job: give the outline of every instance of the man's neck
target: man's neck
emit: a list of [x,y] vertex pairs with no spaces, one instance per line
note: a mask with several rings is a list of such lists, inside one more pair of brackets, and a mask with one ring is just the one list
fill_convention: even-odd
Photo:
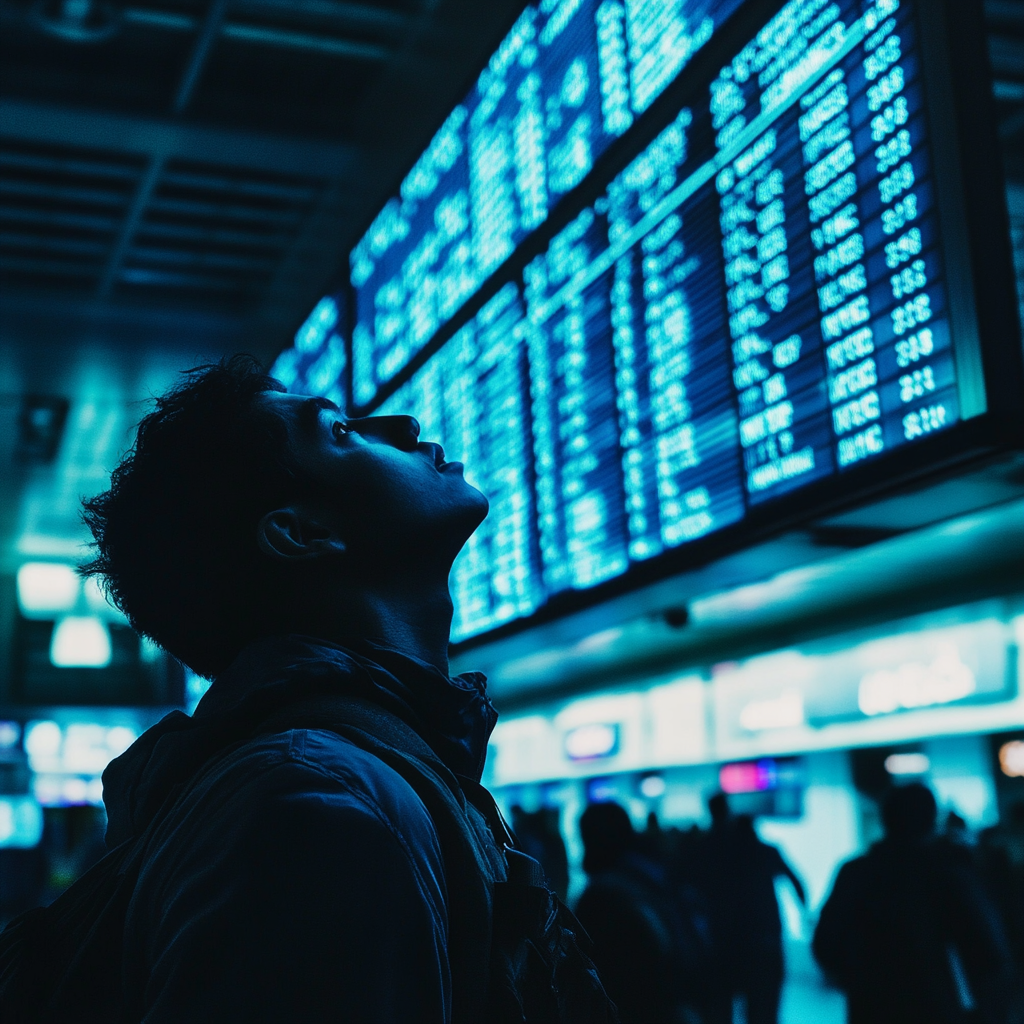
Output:
[[407,578],[393,583],[376,581],[372,584],[339,586],[308,616],[303,616],[304,624],[296,626],[295,631],[309,633],[345,646],[357,646],[360,640],[368,640],[391,648],[430,664],[446,675],[449,671],[448,648],[453,608],[446,577],[439,580],[417,580]]

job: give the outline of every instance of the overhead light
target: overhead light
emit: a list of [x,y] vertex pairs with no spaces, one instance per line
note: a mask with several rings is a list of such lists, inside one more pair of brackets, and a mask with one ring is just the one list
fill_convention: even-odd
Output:
[[642,795],[650,799],[655,799],[663,795],[667,788],[664,778],[659,775],[650,775],[643,778],[640,783],[639,788]]
[[97,616],[68,616],[58,621],[54,629],[50,649],[50,661],[56,667],[79,667],[102,668],[110,665],[112,654],[110,633],[105,623]]
[[30,18],[41,30],[64,41],[74,43],[96,43],[107,39],[117,31],[121,23],[121,13],[112,4],[101,0],[37,0],[30,12]]
[[41,720],[28,723],[25,735],[25,749],[33,772],[52,775],[67,774],[98,777],[112,760],[123,753],[138,737],[138,731],[124,724],[110,725],[102,721],[77,721],[68,723],[62,728],[58,722],[51,720]]
[[592,723],[579,726],[567,732],[564,739],[564,749],[569,759],[574,761],[608,757],[617,751],[619,740],[619,724]]
[[999,752],[999,761],[1002,772],[1009,777],[1024,777],[1024,740],[1013,740],[1001,745]]
[[49,770],[58,761],[63,740],[63,734],[59,724],[51,720],[43,720],[29,724],[26,730],[24,744],[33,771]]
[[930,759],[924,753],[897,753],[887,756],[884,763],[885,768],[888,773],[895,776],[922,775],[928,772],[930,768]]
[[66,558],[77,560],[88,556],[89,542],[81,537],[58,536],[29,532],[21,535],[16,542],[17,554],[29,557]]
[[72,611],[79,597],[81,583],[72,566],[66,564],[43,562],[30,562],[22,565],[17,572],[17,591],[20,610],[27,617],[53,618],[56,613]]
[[36,774],[32,783],[33,794],[37,802],[44,807],[56,807],[89,805],[98,806],[102,804],[103,792],[102,780],[100,776],[84,777],[72,775]]
[[748,703],[741,710],[739,716],[740,725],[750,733],[775,729],[800,727],[805,724],[803,697],[799,690],[789,689],[775,697]]
[[125,726],[115,726],[108,729],[106,735],[106,745],[112,756],[118,756],[134,743],[138,737],[135,731]]

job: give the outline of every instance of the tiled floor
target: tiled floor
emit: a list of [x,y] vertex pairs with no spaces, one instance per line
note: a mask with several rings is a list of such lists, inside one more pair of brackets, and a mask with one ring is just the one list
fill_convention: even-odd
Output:
[[787,974],[780,1015],[780,1024],[846,1024],[845,1000],[841,993],[827,985],[812,958],[808,943],[790,939],[786,944],[786,960]]

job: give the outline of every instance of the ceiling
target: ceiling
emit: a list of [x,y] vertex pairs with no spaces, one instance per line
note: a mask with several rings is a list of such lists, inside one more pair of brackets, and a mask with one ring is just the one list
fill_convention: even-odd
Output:
[[203,316],[221,337],[244,337],[249,346],[268,352],[280,347],[338,269],[341,255],[413,159],[516,13],[516,0],[477,4],[469,0],[394,0],[370,4],[317,0],[147,0],[131,5],[96,0],[1,0],[0,9],[0,281],[6,309],[55,303],[67,320],[146,321],[144,313]]
[[[519,0],[380,0],[365,3],[330,0],[146,0],[129,4],[89,0],[0,0],[0,465],[0,572],[28,557],[67,557],[83,538],[78,516],[80,496],[100,489],[149,396],[166,388],[179,369],[242,348],[269,360],[283,347],[341,266],[345,252],[381,205],[518,13]],[[49,464],[15,459],[26,394],[69,398],[70,406],[56,458]]]
[[[0,573],[29,557],[75,557],[84,538],[78,519],[79,498],[101,488],[148,400],[186,366],[243,348],[268,359],[281,349],[343,264],[344,256],[514,19],[523,0],[136,0],[0,0],[0,466]],[[996,100],[1020,252],[1024,252],[1024,0],[985,0]],[[65,397],[70,402],[57,455],[51,462],[15,459],[26,420],[25,396]]]

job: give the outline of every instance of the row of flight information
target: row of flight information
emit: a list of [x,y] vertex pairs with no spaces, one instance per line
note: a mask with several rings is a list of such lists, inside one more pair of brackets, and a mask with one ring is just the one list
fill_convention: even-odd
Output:
[[[451,579],[456,608],[453,640],[464,639],[533,613],[557,592],[593,587],[648,559],[741,521],[757,505],[949,427],[959,416],[913,0],[792,0],[721,70],[702,97],[680,111],[593,203],[580,210],[518,277],[505,283],[378,411],[417,415],[424,439],[439,441],[491,501],[491,514],[458,558]],[[358,403],[358,348],[353,337],[353,397]]]
[[598,156],[634,123],[743,0],[544,0],[526,7],[463,102],[456,107],[350,255],[350,277],[355,297],[352,376],[354,401],[361,407],[372,403],[380,386],[389,382],[478,289],[528,235],[546,220],[551,209],[586,177]]

